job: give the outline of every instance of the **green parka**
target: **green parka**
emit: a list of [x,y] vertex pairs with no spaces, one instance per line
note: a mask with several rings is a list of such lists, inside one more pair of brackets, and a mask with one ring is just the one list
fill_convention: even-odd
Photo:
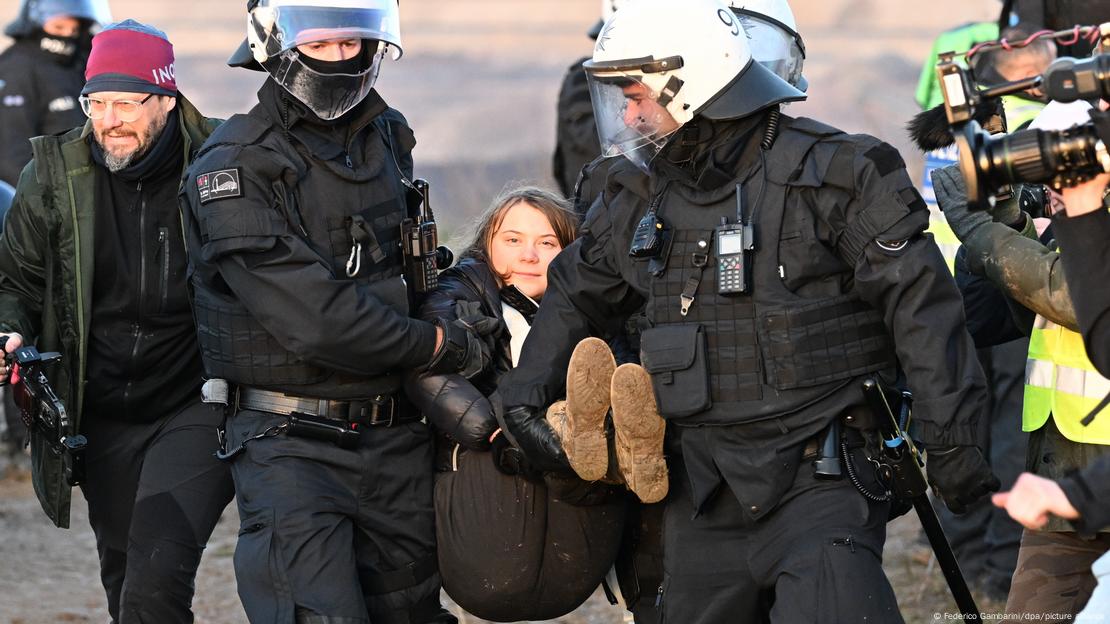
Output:
[[[34,344],[42,351],[59,351],[64,358],[46,372],[69,413],[76,431],[80,431],[86,379],[86,363],[94,265],[94,164],[86,138],[92,131],[91,121],[64,134],[32,138],[33,160],[23,170],[0,240],[0,332],[20,332],[27,344]],[[33,485],[43,509],[56,526],[69,528],[71,489],[65,482],[61,458],[53,454],[41,436],[31,433]],[[180,94],[177,107],[187,163],[221,121],[205,117]]]

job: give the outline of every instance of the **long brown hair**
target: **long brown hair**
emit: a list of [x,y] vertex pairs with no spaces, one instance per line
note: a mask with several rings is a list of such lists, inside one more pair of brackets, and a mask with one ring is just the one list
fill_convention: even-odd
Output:
[[[485,261],[490,267],[490,271],[495,271],[490,260],[490,250],[494,236],[500,227],[506,215],[511,208],[521,203],[526,203],[535,208],[543,214],[551,225],[560,244],[564,248],[574,241],[578,234],[579,219],[568,200],[555,192],[535,186],[526,185],[508,187],[499,194],[479,218],[470,242],[461,254],[462,258],[475,258]],[[497,276],[503,280],[507,276]]]

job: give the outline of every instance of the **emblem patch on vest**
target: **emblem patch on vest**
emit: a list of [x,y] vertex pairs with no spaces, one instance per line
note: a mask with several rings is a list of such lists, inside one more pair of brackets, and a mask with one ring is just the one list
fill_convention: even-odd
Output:
[[204,173],[197,176],[196,181],[200,200],[202,204],[221,199],[241,197],[240,168],[232,168]]

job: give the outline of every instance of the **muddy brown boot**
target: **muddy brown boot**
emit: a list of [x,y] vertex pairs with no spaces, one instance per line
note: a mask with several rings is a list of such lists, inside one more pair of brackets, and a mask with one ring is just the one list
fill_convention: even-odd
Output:
[[591,337],[583,340],[576,346],[569,363],[567,373],[567,397],[565,403],[565,421],[557,431],[572,468],[584,481],[596,481],[605,477],[608,466],[607,439],[605,433],[605,421],[609,408],[611,379],[616,366],[614,357],[607,344],[600,339]]
[[612,378],[611,397],[617,465],[627,486],[645,503],[654,503],[663,499],[668,491],[668,472],[663,453],[665,423],[658,413],[650,377],[642,366],[635,364],[624,364],[617,368]]

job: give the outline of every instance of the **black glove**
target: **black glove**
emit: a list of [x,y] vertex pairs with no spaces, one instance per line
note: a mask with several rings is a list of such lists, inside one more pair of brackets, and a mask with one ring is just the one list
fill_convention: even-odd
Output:
[[496,469],[501,473],[512,476],[518,475],[535,482],[543,482],[542,473],[531,464],[520,449],[512,445],[503,432],[494,438],[490,445],[490,455]]
[[458,319],[450,323],[440,320],[434,322],[443,330],[443,340],[440,346],[423,372],[438,374],[458,373],[469,379],[477,375],[484,370],[491,360],[493,346],[504,324],[498,319],[482,315],[475,308],[480,308],[480,304],[473,302],[459,302],[456,306],[456,312],[460,314]]
[[513,443],[521,449],[531,465],[538,470],[554,472],[568,472],[572,470],[567,457],[554,431],[546,420],[544,409],[527,406],[515,406],[506,409],[503,416],[504,424]]
[[505,329],[503,321],[499,319],[485,315],[482,311],[482,304],[476,301],[459,300],[455,305],[456,322],[465,326],[479,337],[482,342],[484,356],[489,360],[497,348],[497,341]]
[[999,490],[1001,486],[999,479],[993,474],[990,467],[977,446],[949,446],[947,447],[927,447],[926,464],[928,481],[932,486],[935,495],[943,500],[945,504],[953,513],[960,514],[966,512],[968,506],[986,495]]

